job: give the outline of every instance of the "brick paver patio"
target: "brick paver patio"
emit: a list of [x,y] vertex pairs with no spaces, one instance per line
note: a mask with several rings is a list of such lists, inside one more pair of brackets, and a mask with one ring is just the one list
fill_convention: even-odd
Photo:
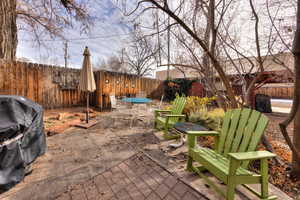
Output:
[[94,200],[98,199],[103,200],[160,200],[201,200],[206,198],[189,186],[184,183],[155,162],[142,153],[138,153],[133,156],[101,174],[96,176],[87,182],[75,185],[69,187],[68,191],[56,197],[57,200]]

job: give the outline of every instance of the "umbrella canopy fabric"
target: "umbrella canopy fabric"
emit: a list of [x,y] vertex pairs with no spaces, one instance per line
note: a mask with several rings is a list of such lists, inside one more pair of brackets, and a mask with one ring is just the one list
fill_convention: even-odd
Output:
[[81,72],[80,80],[79,85],[79,90],[88,92],[92,92],[96,90],[96,86],[94,76],[90,59],[90,53],[88,47],[86,47],[83,54],[84,56],[83,64]]

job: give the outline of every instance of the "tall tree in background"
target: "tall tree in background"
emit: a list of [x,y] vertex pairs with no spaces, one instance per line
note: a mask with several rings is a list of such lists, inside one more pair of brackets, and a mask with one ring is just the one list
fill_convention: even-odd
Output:
[[1,0],[0,3],[0,58],[9,59],[15,59],[17,43],[17,35],[16,14],[16,0]]
[[124,54],[124,63],[127,64],[129,72],[135,74],[139,76],[147,76],[151,75],[154,70],[153,66],[155,66],[156,60],[159,50],[157,46],[152,42],[150,37],[148,37],[144,36],[140,28],[136,26],[135,25],[135,29],[132,33],[132,41],[128,48],[125,49]]
[[46,34],[52,37],[56,36],[63,37],[63,30],[68,27],[72,27],[73,24],[72,19],[81,23],[81,30],[86,30],[91,22],[90,18],[88,14],[87,5],[88,0],[0,0],[0,59],[4,59],[15,60],[16,56],[16,50],[18,42],[17,35],[18,29],[32,33],[34,38],[38,42],[40,37]]

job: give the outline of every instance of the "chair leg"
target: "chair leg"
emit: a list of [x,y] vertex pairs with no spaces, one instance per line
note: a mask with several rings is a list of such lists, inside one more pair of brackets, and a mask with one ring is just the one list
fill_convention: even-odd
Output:
[[234,184],[229,181],[227,185],[226,200],[234,200],[235,190],[235,186],[236,188],[235,184]]
[[171,139],[172,139],[168,133],[168,129],[169,130],[167,125],[165,124],[163,128],[163,134],[164,138],[168,140]]
[[187,166],[186,170],[190,172],[191,172],[195,171],[193,169],[193,161],[192,157],[188,156]]
[[267,199],[269,195],[268,194],[268,164],[267,159],[262,159],[260,165],[260,170],[262,178],[261,181],[261,199]]

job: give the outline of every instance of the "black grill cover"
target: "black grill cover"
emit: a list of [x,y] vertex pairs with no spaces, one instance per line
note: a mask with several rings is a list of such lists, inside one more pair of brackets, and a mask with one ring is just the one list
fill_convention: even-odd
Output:
[[[25,167],[34,161],[39,156],[45,153],[46,149],[46,140],[44,132],[43,117],[43,108],[38,104],[21,96],[10,96],[0,95],[0,192],[7,190],[22,180],[25,175]],[[16,140],[21,133],[23,136]]]
[[269,96],[262,94],[257,94],[255,98],[255,106],[257,111],[265,113],[272,113],[271,103],[271,99],[270,96]]

